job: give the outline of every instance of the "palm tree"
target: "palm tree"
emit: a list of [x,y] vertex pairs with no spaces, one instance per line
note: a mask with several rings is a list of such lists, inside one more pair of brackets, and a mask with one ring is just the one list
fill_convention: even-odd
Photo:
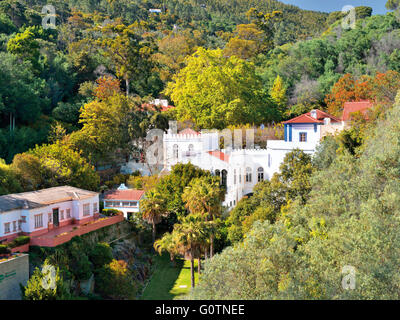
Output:
[[[211,177],[202,177],[193,180],[189,186],[184,191],[181,199],[185,202],[185,206],[191,213],[201,215],[206,221],[213,220],[221,215],[221,202],[223,201],[224,193],[220,187],[218,179]],[[214,240],[214,234],[210,234],[210,257],[212,258],[214,252],[214,248],[213,244]],[[207,259],[207,250],[205,256]]]
[[154,245],[153,245],[155,250],[161,255],[164,251],[168,252],[170,255],[170,260],[174,267],[176,266],[175,260],[175,256],[179,254],[178,242],[174,240],[174,235],[171,233],[169,233],[168,232],[164,234],[162,238],[155,241]]
[[194,259],[201,259],[201,249],[208,240],[208,236],[207,231],[208,230],[207,223],[203,220],[201,216],[191,214],[186,217],[182,218],[181,223],[174,226],[173,235],[174,240],[177,244],[178,250],[185,258],[186,260],[190,260],[191,266],[191,287],[194,288],[195,286],[194,267]]
[[153,243],[155,242],[156,234],[156,224],[160,223],[163,216],[167,216],[168,214],[166,207],[165,201],[161,194],[155,190],[151,190],[146,194],[146,198],[142,201],[142,213],[143,219],[147,221],[148,223],[152,224],[152,235]]

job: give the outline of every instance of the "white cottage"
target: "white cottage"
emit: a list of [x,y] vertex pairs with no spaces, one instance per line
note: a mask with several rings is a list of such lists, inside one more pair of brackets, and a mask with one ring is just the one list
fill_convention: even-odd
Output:
[[39,236],[61,227],[72,224],[80,225],[89,222],[99,215],[99,197],[98,193],[68,186],[62,186],[35,191],[16,194],[12,194],[0,196],[0,242],[7,242],[20,235]]

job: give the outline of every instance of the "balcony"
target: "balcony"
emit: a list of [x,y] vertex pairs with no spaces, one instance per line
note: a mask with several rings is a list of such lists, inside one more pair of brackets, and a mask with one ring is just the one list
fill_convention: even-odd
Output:
[[31,237],[30,245],[32,246],[55,247],[71,240],[73,237],[82,235],[117,223],[122,222],[125,218],[121,215],[116,216],[97,218],[83,224],[76,223],[53,229],[47,233],[37,236]]

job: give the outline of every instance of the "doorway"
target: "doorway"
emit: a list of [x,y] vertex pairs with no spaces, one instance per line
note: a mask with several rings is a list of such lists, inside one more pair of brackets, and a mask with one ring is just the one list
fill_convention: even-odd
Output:
[[55,227],[59,227],[59,209],[57,208],[58,209],[53,209],[53,226]]

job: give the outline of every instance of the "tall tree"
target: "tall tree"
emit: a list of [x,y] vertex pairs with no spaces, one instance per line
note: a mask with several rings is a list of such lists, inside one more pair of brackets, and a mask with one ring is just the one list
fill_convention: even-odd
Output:
[[[220,183],[218,178],[202,177],[193,180],[183,193],[182,198],[185,203],[186,208],[193,214],[201,216],[206,221],[211,221],[221,216],[223,195],[224,191],[220,187]],[[210,240],[210,257],[212,258],[214,254],[214,235],[211,235]]]
[[162,217],[168,216],[168,212],[165,205],[165,200],[161,194],[154,190],[147,191],[146,198],[142,202],[142,213],[143,219],[152,225],[152,235],[153,243],[155,243],[156,235],[156,225],[161,222]]
[[[207,50],[200,47],[195,54],[188,58],[186,67],[179,72],[174,78],[174,82],[169,83],[165,93],[170,96],[175,103],[178,121],[193,120],[200,128],[215,128],[220,129],[225,128],[228,124],[259,123],[276,119],[276,115],[263,90],[261,80],[256,74],[254,64],[233,56],[229,58],[224,56],[222,50]],[[211,86],[213,90],[209,91]]]

